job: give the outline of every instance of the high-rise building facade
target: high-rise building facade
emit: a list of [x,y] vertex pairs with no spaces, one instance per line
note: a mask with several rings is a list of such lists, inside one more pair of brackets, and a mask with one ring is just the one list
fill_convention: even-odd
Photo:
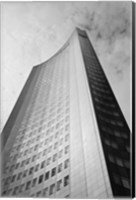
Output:
[[3,131],[2,136],[2,196],[30,197],[67,198],[100,198],[127,197],[131,197],[130,154],[130,132],[119,106],[93,48],[86,32],[79,29],[76,29],[70,38],[62,48],[50,59],[38,66],[34,67]]

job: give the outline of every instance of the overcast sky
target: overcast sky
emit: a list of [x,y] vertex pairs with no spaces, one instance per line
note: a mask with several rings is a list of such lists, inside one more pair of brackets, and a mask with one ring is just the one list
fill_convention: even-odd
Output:
[[44,2],[2,3],[1,10],[1,37],[2,47],[1,51],[2,67],[1,69],[2,73],[2,116],[1,120],[2,128],[6,122],[28,77],[32,67],[44,61],[54,54],[65,42],[76,26],[87,29],[92,43],[113,90],[124,114],[129,126],[131,123],[131,49],[131,2],[127,2],[122,2]]

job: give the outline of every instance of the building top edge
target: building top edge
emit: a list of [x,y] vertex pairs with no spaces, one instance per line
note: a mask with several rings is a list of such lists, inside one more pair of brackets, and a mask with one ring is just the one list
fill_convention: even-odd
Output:
[[85,32],[86,34],[86,30],[83,29],[78,27],[75,27],[75,28],[71,34],[68,38],[66,42],[59,48],[59,51],[58,49],[56,53],[55,53],[45,61],[44,61],[41,63],[34,66],[32,67],[34,68],[41,67],[41,65],[43,65],[44,63],[44,65],[50,61],[64,50],[68,45],[69,44],[72,37],[75,32],[80,33],[81,32]]

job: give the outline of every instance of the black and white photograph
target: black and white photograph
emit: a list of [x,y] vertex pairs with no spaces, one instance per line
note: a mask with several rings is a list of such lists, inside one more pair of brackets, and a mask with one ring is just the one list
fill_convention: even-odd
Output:
[[1,171],[0,175],[1,181],[0,197],[13,198],[25,198],[82,199],[131,199],[134,195],[134,176],[133,172],[134,160],[134,104],[134,50],[133,37],[135,37],[134,29],[135,5],[130,1],[49,1],[11,2],[1,2],[1,120]]

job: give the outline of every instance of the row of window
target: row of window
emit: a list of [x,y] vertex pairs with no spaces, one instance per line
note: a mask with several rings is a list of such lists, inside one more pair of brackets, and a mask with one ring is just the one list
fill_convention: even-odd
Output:
[[[41,130],[45,128],[46,128],[46,124],[41,124],[43,125],[39,127],[32,131],[33,130],[29,129],[30,132],[29,132],[25,130],[24,130],[17,135],[16,140],[16,141],[14,145],[15,147],[15,144],[19,143],[19,142],[22,143],[22,141],[29,140],[30,137],[34,137],[36,136],[38,137],[34,139],[38,140],[39,140],[39,139],[44,137],[47,136],[54,131],[55,131],[54,128],[55,128],[54,126],[49,128],[48,128],[45,132]],[[59,133],[63,134],[62,133],[62,131],[68,131],[69,129],[69,124],[66,124],[65,128],[65,130],[63,126],[59,131]],[[57,126],[60,126],[62,122],[62,121],[59,123],[57,123]]]
[[[65,95],[60,97],[59,95],[59,98],[55,96],[56,97],[54,101],[54,98],[51,102],[47,101],[45,100],[47,100],[47,96],[45,96],[47,95],[43,96],[43,90],[42,92],[42,96],[40,98],[40,104],[37,104],[37,105],[33,111],[32,110],[32,114],[37,115],[38,113],[45,112],[45,111],[48,112],[52,112],[53,110],[60,109],[60,106],[63,107],[61,106],[65,107],[66,105],[66,108],[69,104],[69,97],[68,93],[65,93]],[[51,92],[53,93],[52,90]]]
[[[63,187],[63,185],[65,187],[69,185],[69,177],[68,176],[64,178],[64,185],[62,183],[62,179],[61,179],[58,181],[57,181],[56,185],[55,183],[48,187],[44,188],[44,189],[39,191],[34,194],[31,195],[32,198],[34,196],[39,197],[46,197],[52,195],[56,192],[61,190]],[[69,195],[65,196],[68,197],[69,197]]]
[[[105,86],[105,81],[102,80],[104,80],[104,76],[103,76],[102,72],[98,72],[98,69],[97,71],[93,69],[93,68],[89,66],[89,68],[87,65],[86,70],[87,68],[87,73],[90,79],[92,80],[96,80],[95,82],[96,82],[96,84],[101,86],[102,87],[103,86],[107,88],[106,84]],[[97,78],[98,80],[97,82]],[[89,62],[88,63],[89,65]]]
[[129,179],[125,178],[126,177],[121,177],[116,174],[113,174],[113,179],[114,181],[117,185],[122,186],[128,189],[130,189],[130,184]]
[[125,133],[127,132],[117,131],[119,130],[114,130],[106,126],[102,125],[101,128],[104,132],[110,135],[114,135],[119,138],[128,139],[128,134]]
[[[34,155],[33,156],[26,159],[21,162],[17,163],[15,164],[17,165],[13,165],[10,167],[10,171],[12,170],[13,172],[13,169],[18,169],[20,167],[24,167],[26,165],[30,164],[30,162],[34,162],[39,159],[42,157],[40,156],[45,156],[47,152],[47,149],[44,149],[44,150]],[[57,153],[53,154],[53,156],[48,158],[47,159],[46,165],[50,165],[52,160],[52,162],[54,162],[58,159],[62,158],[63,154],[63,150],[61,150]],[[67,145],[64,150],[64,154],[68,154],[69,150],[69,145]],[[6,170],[8,173],[8,168],[9,168],[7,165]]]
[[[66,124],[69,120],[69,116],[67,115],[64,120],[64,115],[62,112],[61,114],[58,114],[55,119],[53,114],[53,119],[52,116],[51,114],[50,118],[52,118],[52,119],[48,119],[48,117],[45,118],[45,115],[44,118],[43,116],[41,120],[39,117],[36,123],[34,120],[33,124],[29,124],[31,123],[29,121],[28,128],[24,131],[28,132],[38,127],[42,129],[40,130],[42,130],[49,127],[53,125],[55,125],[54,127],[57,126],[58,122],[60,125],[66,122]],[[66,110],[67,111],[70,109]],[[43,126],[44,123],[44,128]],[[56,122],[56,125],[55,124]]]
[[[30,137],[34,136],[33,137],[32,139],[26,138],[29,139],[28,141],[23,143],[22,144],[23,140],[24,142],[23,137],[22,135],[19,139],[17,136],[16,140],[16,144],[15,142],[13,149],[12,148],[13,153],[15,150],[18,150],[25,147],[25,146],[27,147],[35,142],[40,142],[38,141],[42,139],[42,141],[44,137],[45,139],[45,143],[47,142],[51,142],[52,140],[54,141],[59,138],[61,139],[63,131],[65,131],[65,132],[67,135],[65,135],[65,141],[67,141],[68,137],[68,133],[67,132],[69,129],[69,125],[67,124],[65,128],[66,129],[62,128],[54,134],[54,136],[49,134],[53,133],[52,132],[52,130],[53,126],[52,128],[47,130],[46,133],[46,135],[44,132],[39,134],[39,132],[35,138],[35,136],[36,134],[32,132],[34,134]],[[19,145],[18,144],[18,143],[22,143]],[[49,138],[46,138],[47,137]]]
[[[58,109],[56,113],[55,111],[52,113],[48,113],[46,108],[47,107],[43,106],[42,111],[39,113],[38,114],[32,113],[30,118],[29,119],[29,127],[32,123],[34,126],[35,122],[37,125],[39,121],[42,120],[46,121],[47,124],[51,119],[52,117],[53,119],[55,115],[56,116],[55,119],[59,120],[59,117],[61,117],[68,113],[69,112],[69,108],[68,107],[65,109]],[[45,102],[44,103],[45,105]]]
[[[38,111],[36,110],[40,108],[41,110],[42,111],[38,113],[40,114],[41,116],[43,112],[43,114],[48,114],[49,115],[47,112],[48,109],[50,109],[48,105],[48,102],[45,102],[45,99],[42,104],[41,99],[40,97],[40,104],[38,104],[40,105],[36,104],[32,106],[31,104],[32,110],[30,118],[29,116],[30,120],[34,121],[33,120],[35,119],[36,120],[40,118],[36,116],[38,116],[38,114],[36,112]],[[63,99],[62,99],[61,95],[60,98],[57,100],[61,101],[58,103],[62,102],[64,103],[64,101],[66,101],[66,106],[68,106],[68,100],[69,96],[66,94],[65,100]],[[57,104],[56,103],[56,101],[53,97],[53,103]],[[60,111],[57,106],[55,107],[59,110],[57,112],[59,112],[63,109],[60,109]],[[30,114],[30,112],[28,109],[28,114]]]
[[109,140],[106,138],[104,138],[104,142],[106,145],[115,149],[116,149],[120,148],[118,146],[116,141],[116,143],[113,141]]
[[99,92],[95,90],[93,90],[93,94],[97,97],[98,97],[102,100],[105,101],[109,101],[110,102],[111,101],[112,103],[113,100],[114,99],[110,96],[106,94],[104,93],[106,92],[102,93],[104,92]]
[[[7,177],[7,178],[2,181],[5,186],[9,184],[24,178],[29,177],[27,176],[31,175],[39,170],[44,169],[46,164],[46,161],[42,161],[41,163],[37,164],[37,165],[25,170],[24,171],[17,174],[15,174],[12,176]],[[47,180],[52,177],[56,175],[56,174],[61,172],[69,167],[69,159],[67,159],[64,161],[64,165],[63,163],[61,163],[56,167],[55,167],[49,171],[45,173],[45,180]],[[39,184],[44,180],[44,175],[40,175],[39,178],[40,179],[36,178],[36,181],[37,179]]]
[[106,95],[106,94],[109,95],[110,95],[110,91],[102,87],[101,88],[95,85],[91,84],[91,87],[94,89],[93,92],[95,91],[96,92],[100,92]]
[[[28,138],[32,136],[33,135],[33,131],[32,130],[38,127],[38,131],[37,129],[38,132],[45,131],[44,128],[45,130],[45,128],[49,130],[46,130],[46,134],[47,136],[49,132],[51,132],[50,128],[51,129],[52,128],[53,130],[52,131],[61,127],[62,125],[63,127],[65,123],[66,124],[65,126],[66,132],[68,129],[68,124],[67,124],[69,121],[69,116],[66,116],[64,121],[64,119],[61,119],[61,121],[56,123],[55,125],[55,119],[53,119],[47,123],[45,119],[42,119],[42,122],[45,121],[45,123],[39,124],[39,121],[38,124],[36,124],[28,128],[26,128],[28,129],[23,131],[19,134],[23,133],[22,136],[22,138],[23,140]],[[24,133],[27,132],[27,133],[24,137]],[[20,139],[21,141],[21,138]]]
[[[35,151],[37,151],[47,145],[49,145],[50,146],[47,151],[47,152],[51,152],[52,149],[58,149],[56,148],[64,143],[62,142],[67,142],[69,138],[69,134],[67,134],[64,136],[64,140],[62,136],[61,137],[57,137],[59,136],[59,132],[58,131],[55,135],[55,139],[52,134],[51,136],[45,139],[41,139],[44,141],[39,142],[39,136],[35,138],[28,140],[27,143],[23,143],[19,145],[12,148],[12,152],[11,152],[10,156],[13,156],[12,159],[16,159],[18,154],[17,152],[20,150],[20,151],[24,149],[23,148],[27,147],[28,148],[23,150],[25,151],[20,152],[20,156],[19,154],[20,158],[21,156],[25,156]],[[29,145],[34,145],[29,148],[28,149]],[[54,145],[51,145],[52,144]]]
[[122,127],[124,126],[123,122],[118,120],[114,121],[116,120],[110,119],[99,114],[98,116],[101,121],[102,119],[102,121],[110,124],[115,125]]
[[105,108],[98,105],[96,105],[96,108],[103,113],[110,115],[110,116],[119,117],[119,113],[116,111],[112,110],[112,111],[105,109]]
[[101,99],[95,96],[94,99],[97,104],[98,102],[100,106],[100,104],[108,109],[109,108],[115,108],[116,107],[114,103],[110,103],[102,101]]
[[130,168],[130,162],[127,160],[123,160],[123,159],[116,156],[116,158],[114,155],[108,154],[108,158],[110,162],[118,165],[118,166]]

